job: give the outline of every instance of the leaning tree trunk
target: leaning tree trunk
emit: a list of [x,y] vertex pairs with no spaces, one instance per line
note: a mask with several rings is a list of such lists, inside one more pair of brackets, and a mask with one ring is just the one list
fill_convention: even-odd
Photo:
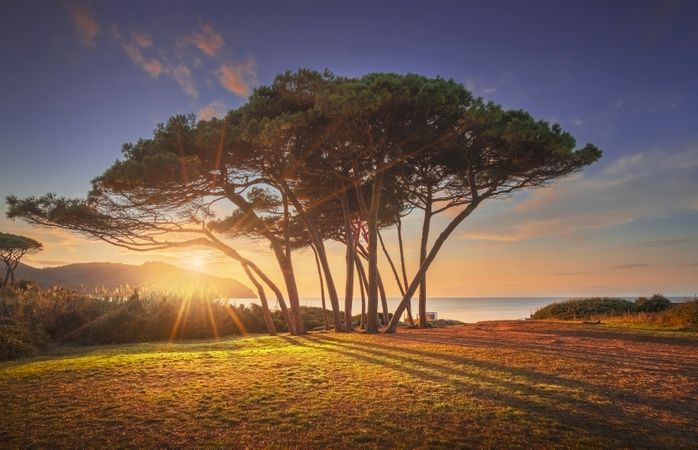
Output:
[[[432,215],[431,192],[429,192],[427,198],[424,213],[420,245],[419,262],[420,268],[426,259],[431,217]],[[419,288],[419,300],[418,304],[419,312],[419,327],[423,328],[427,326],[426,310],[427,298],[427,277],[425,272],[422,278]]]
[[306,333],[300,308],[299,296],[293,267],[290,258],[287,258],[280,243],[274,239],[272,246],[284,279],[288,294],[292,320],[296,334],[301,335]]
[[207,245],[217,249],[226,255],[239,262],[250,267],[275,294],[283,316],[292,335],[297,334],[294,322],[284,300],[282,292],[262,270],[253,262],[243,257],[234,249],[220,240],[208,230],[204,226],[204,232],[211,242]]
[[[260,226],[262,230],[261,234],[268,239],[271,245],[283,276],[289,298],[289,302],[291,307],[291,325],[288,327],[293,330],[291,334],[305,334],[305,330],[300,309],[299,295],[291,261],[291,255],[285,253],[281,241],[266,226],[264,222],[257,215],[251,204],[239,193],[230,185],[224,185],[223,189],[229,200],[249,216],[253,223]],[[216,238],[204,227],[204,230],[207,236],[215,241],[217,247],[222,246],[232,250],[239,257],[235,259],[240,260],[240,255],[231,248]],[[276,294],[282,304],[283,296]]]
[[443,244],[450,235],[461,222],[472,213],[485,197],[480,197],[474,200],[450,222],[437,238],[433,246],[409,286],[401,302],[394,313],[393,317],[385,331],[387,333],[395,333],[399,322],[399,318],[412,298],[427,271]]
[[269,307],[265,293],[264,289],[260,283],[256,279],[252,273],[248,265],[242,265],[250,281],[255,287],[258,293],[259,297],[262,307],[265,324],[268,331],[269,335],[273,336],[277,336],[277,331],[275,326],[273,320]]
[[333,311],[333,319],[335,323],[335,331],[342,331],[343,327],[341,320],[339,308],[339,301],[332,275],[325,248],[324,243],[313,223],[308,219],[304,209],[296,197],[294,193],[290,190],[289,186],[284,183],[284,189],[305,226],[311,240],[316,249],[324,273],[327,286],[328,294]]
[[285,321],[289,329],[289,332],[293,335],[297,334],[296,329],[289,310],[284,300],[283,295],[280,289],[268,277],[268,276],[257,267],[256,264],[249,264],[252,269],[267,285],[275,294],[278,303]]

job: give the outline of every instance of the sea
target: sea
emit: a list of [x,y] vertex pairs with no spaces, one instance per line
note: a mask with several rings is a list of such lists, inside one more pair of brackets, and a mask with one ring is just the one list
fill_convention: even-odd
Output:
[[[437,318],[455,320],[467,323],[472,323],[491,320],[520,320],[528,318],[538,309],[551,303],[567,300],[573,297],[462,297],[458,298],[427,298],[427,312],[437,312]],[[321,307],[322,303],[320,298],[301,298],[301,306],[312,306]],[[258,299],[254,298],[231,300],[231,303],[242,304],[259,303]],[[401,300],[398,298],[388,298],[389,312],[393,312]],[[357,315],[361,309],[360,299],[354,299],[352,312]],[[417,312],[417,299],[412,299],[412,310],[415,317]],[[685,297],[667,297],[674,302],[684,301]],[[276,301],[270,298],[270,305],[273,309],[276,305]],[[621,297],[632,301],[636,297]],[[343,301],[340,297],[340,308],[343,309]],[[326,300],[327,308],[330,308],[329,300]]]

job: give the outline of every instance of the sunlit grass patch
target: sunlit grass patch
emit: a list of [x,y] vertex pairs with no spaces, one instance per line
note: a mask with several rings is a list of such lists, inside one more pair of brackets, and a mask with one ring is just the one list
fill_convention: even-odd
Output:
[[[315,334],[304,337],[252,337],[179,343],[157,343],[59,350],[51,356],[0,365],[0,400],[7,412],[0,418],[0,437],[11,446],[134,446],[138,447],[187,446],[342,448],[362,446],[431,447],[602,446],[630,446],[638,441],[662,447],[687,446],[698,430],[689,418],[698,411],[695,399],[696,382],[688,368],[698,365],[687,342],[661,343],[663,349],[672,348],[671,361],[684,361],[687,369],[666,364],[663,358],[627,336],[625,352],[613,353],[606,333],[589,329],[593,337],[570,341],[569,329],[548,325],[541,331],[523,329],[530,324],[521,324],[519,329],[505,333],[494,329],[484,335],[474,327],[405,332],[395,336],[353,334]],[[543,344],[553,332],[561,336],[559,345]]]

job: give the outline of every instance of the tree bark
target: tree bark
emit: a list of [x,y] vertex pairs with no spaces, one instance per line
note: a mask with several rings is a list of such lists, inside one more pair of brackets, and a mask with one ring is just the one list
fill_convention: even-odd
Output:
[[[262,228],[261,234],[269,240],[286,285],[290,305],[291,319],[293,334],[305,334],[305,330],[300,309],[299,295],[290,256],[285,254],[281,240],[270,231],[262,220],[258,217],[251,204],[241,195],[235,191],[234,185],[224,185],[223,189],[228,199],[239,208],[250,216],[253,221]],[[222,244],[222,242],[214,238],[211,233],[206,230],[208,236]],[[283,297],[277,295],[277,298],[283,299]]]
[[327,315],[326,302],[325,298],[324,283],[321,267],[315,247],[311,245],[315,258],[318,275],[320,283],[321,297],[321,301],[323,313],[323,317],[325,326],[325,330],[329,330],[329,325]]
[[408,302],[410,302],[430,265],[446,240],[455,229],[465,218],[469,216],[485,197],[481,197],[474,200],[450,222],[437,238],[433,245],[424,262],[419,269],[409,286],[401,302],[394,313],[393,317],[385,331],[387,333],[394,333],[397,328],[400,316],[404,311]]
[[[402,222],[399,213],[397,216],[396,225],[398,238],[400,259],[404,290],[406,291],[408,283],[406,269],[403,240],[402,235]],[[411,301],[407,304],[406,308],[409,322],[411,326],[415,325],[414,319],[412,314]],[[404,291],[402,293],[404,297]]]
[[[378,231],[378,235],[381,246],[388,261],[399,289],[401,296],[404,296],[405,292],[405,288],[404,288],[397,270],[393,261],[385,245],[381,235],[380,231]],[[414,322],[412,317],[410,304],[407,308],[408,320],[410,325],[414,326]],[[406,283],[406,273],[404,273],[404,260],[401,249],[401,258],[403,258],[403,273]],[[401,237],[401,233],[399,233],[400,241],[400,246],[402,246]]]
[[389,321],[389,310],[387,302],[387,298],[382,279],[379,271],[378,274],[378,280],[379,292],[381,300],[382,312],[383,318],[380,325],[387,325]]
[[318,256],[325,275],[325,281],[327,285],[328,294],[333,310],[333,319],[335,323],[335,331],[343,331],[343,325],[341,321],[338,296],[331,271],[323,241],[316,228],[308,218],[303,207],[300,203],[295,195],[284,181],[283,186],[285,191],[305,226],[311,240],[317,251]]
[[253,262],[243,257],[234,249],[217,238],[208,230],[204,226],[203,230],[206,236],[210,239],[206,245],[217,249],[226,255],[241,263],[249,266],[275,294],[283,316],[292,335],[297,335],[297,330],[295,324],[287,307],[281,291],[271,279]]
[[355,248],[353,236],[353,231],[347,196],[345,191],[340,198],[343,213],[346,241],[345,265],[346,265],[345,301],[344,314],[344,323],[346,332],[353,330],[352,319],[353,293],[354,285],[354,266]]
[[377,249],[378,245],[377,232],[377,224],[378,212],[381,200],[384,173],[381,165],[379,165],[376,172],[376,177],[373,184],[372,190],[371,203],[367,220],[368,248],[368,276],[367,309],[367,316],[366,333],[378,333],[379,329],[377,313],[378,313],[378,297],[379,293],[378,280]]
[[257,281],[253,274],[248,265],[243,264],[243,267],[250,281],[255,287],[257,290],[262,307],[263,311],[263,316],[269,335],[273,336],[277,336],[277,331],[275,326],[273,320],[269,307],[263,286]]
[[379,241],[384,254],[390,266],[401,295],[404,295],[405,290],[394,263],[388,251],[381,234],[379,229],[378,234]]
[[301,335],[306,333],[300,308],[299,294],[292,265],[290,259],[285,256],[282,245],[276,240],[272,242],[272,248],[276,257],[286,285],[290,303],[291,317],[296,334]]
[[[421,235],[419,261],[420,268],[426,259],[429,235],[431,216],[432,218],[432,199],[431,190],[429,190],[425,204],[424,215]],[[419,288],[419,300],[418,304],[419,312],[419,327],[423,328],[427,326],[426,312],[427,294],[427,276],[425,272],[422,278]]]
[[365,291],[368,284],[363,266],[361,262],[358,254],[356,254],[355,257],[357,272],[359,275],[359,281],[361,297],[361,303],[362,307],[361,312],[360,325],[361,329],[365,329],[366,319],[366,302]]

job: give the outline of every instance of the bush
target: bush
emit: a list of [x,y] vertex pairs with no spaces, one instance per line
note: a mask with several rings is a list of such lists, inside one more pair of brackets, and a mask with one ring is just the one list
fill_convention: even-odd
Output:
[[[71,344],[88,345],[206,338],[267,332],[261,307],[257,304],[243,305],[232,305],[202,293],[183,294],[147,292],[141,295],[129,290],[85,294],[62,288],[42,289],[33,284],[21,284],[16,288],[0,289],[0,360],[11,359],[36,353],[50,345]],[[301,307],[306,328],[311,329],[324,324],[322,308]],[[280,311],[274,311],[272,315],[278,332],[288,331]]]
[[40,332],[32,332],[25,324],[9,319],[0,319],[0,361],[14,359],[35,354],[43,348],[47,341],[47,337]]
[[641,297],[637,298],[634,303],[634,310],[637,312],[657,312],[665,310],[672,306],[672,302],[668,299],[660,294],[654,294],[651,298]]
[[698,329],[698,297],[685,302],[672,304],[670,308],[660,312],[657,314],[660,324],[682,329]]
[[598,319],[607,323],[633,327],[678,330],[698,330],[698,297],[681,303],[673,303],[661,294],[656,294],[650,298],[639,297],[634,303],[623,299],[613,298],[601,298],[575,299],[548,305],[540,309],[531,315],[531,319],[578,320]]
[[590,319],[594,316],[605,315],[619,315],[633,311],[633,303],[625,299],[605,297],[601,298],[597,298],[577,299],[572,299],[567,301],[554,303],[547,305],[533,313],[530,318],[535,319],[579,320],[585,320]]

